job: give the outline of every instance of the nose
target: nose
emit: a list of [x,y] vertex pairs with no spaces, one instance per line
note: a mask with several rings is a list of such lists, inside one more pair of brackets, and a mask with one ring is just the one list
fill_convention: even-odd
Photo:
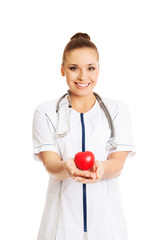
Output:
[[85,71],[83,70],[82,69],[79,73],[78,78],[78,80],[84,81],[87,80],[87,76]]

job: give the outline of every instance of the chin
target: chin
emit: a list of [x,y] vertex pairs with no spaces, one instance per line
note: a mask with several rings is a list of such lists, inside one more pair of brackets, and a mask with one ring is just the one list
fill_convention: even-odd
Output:
[[69,86],[68,84],[69,90],[71,93],[72,94],[78,96],[83,96],[89,95],[94,92],[93,91],[93,90],[95,86],[91,86],[91,85],[87,88],[89,89],[78,89],[74,86]]

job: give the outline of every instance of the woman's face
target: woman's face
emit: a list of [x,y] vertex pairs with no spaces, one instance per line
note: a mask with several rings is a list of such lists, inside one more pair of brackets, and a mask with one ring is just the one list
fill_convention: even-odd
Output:
[[66,81],[68,85],[71,92],[72,93],[76,95],[81,96],[87,95],[91,93],[97,82],[98,77],[99,73],[99,64],[98,60],[97,53],[94,49],[86,48],[80,48],[71,51],[66,54],[66,59],[63,67],[63,65],[62,64],[61,70],[62,76],[66,76]]

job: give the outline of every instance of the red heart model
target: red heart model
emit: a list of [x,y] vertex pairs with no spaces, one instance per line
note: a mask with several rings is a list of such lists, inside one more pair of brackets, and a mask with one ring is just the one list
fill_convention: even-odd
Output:
[[75,156],[74,160],[76,165],[77,165],[77,167],[83,170],[87,170],[91,168],[95,161],[95,157],[93,153],[89,151],[84,151],[86,152],[78,152]]

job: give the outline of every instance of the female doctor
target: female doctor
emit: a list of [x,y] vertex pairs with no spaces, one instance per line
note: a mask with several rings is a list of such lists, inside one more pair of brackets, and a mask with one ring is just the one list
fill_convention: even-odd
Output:
[[[127,240],[127,234],[126,224],[121,203],[121,199],[117,181],[117,177],[121,174],[126,158],[135,154],[134,140],[132,134],[130,118],[128,110],[126,106],[123,102],[106,98],[102,98],[103,102],[109,111],[114,127],[116,148],[108,148],[107,145],[110,138],[111,130],[104,112],[101,106],[101,102],[96,96],[93,90],[97,83],[99,72],[99,56],[97,48],[88,35],[83,33],[77,33],[71,39],[64,49],[63,58],[61,69],[62,76],[65,76],[69,88],[68,92],[57,105],[59,99],[54,99],[39,105],[35,110],[33,121],[33,151],[35,159],[42,161],[50,176],[46,198],[45,206],[38,234],[38,240],[82,240],[86,239],[91,240]],[[74,158],[77,152],[91,151],[94,155],[96,160],[91,169],[87,170],[81,170],[75,165]],[[56,110],[58,105],[58,112]]]

